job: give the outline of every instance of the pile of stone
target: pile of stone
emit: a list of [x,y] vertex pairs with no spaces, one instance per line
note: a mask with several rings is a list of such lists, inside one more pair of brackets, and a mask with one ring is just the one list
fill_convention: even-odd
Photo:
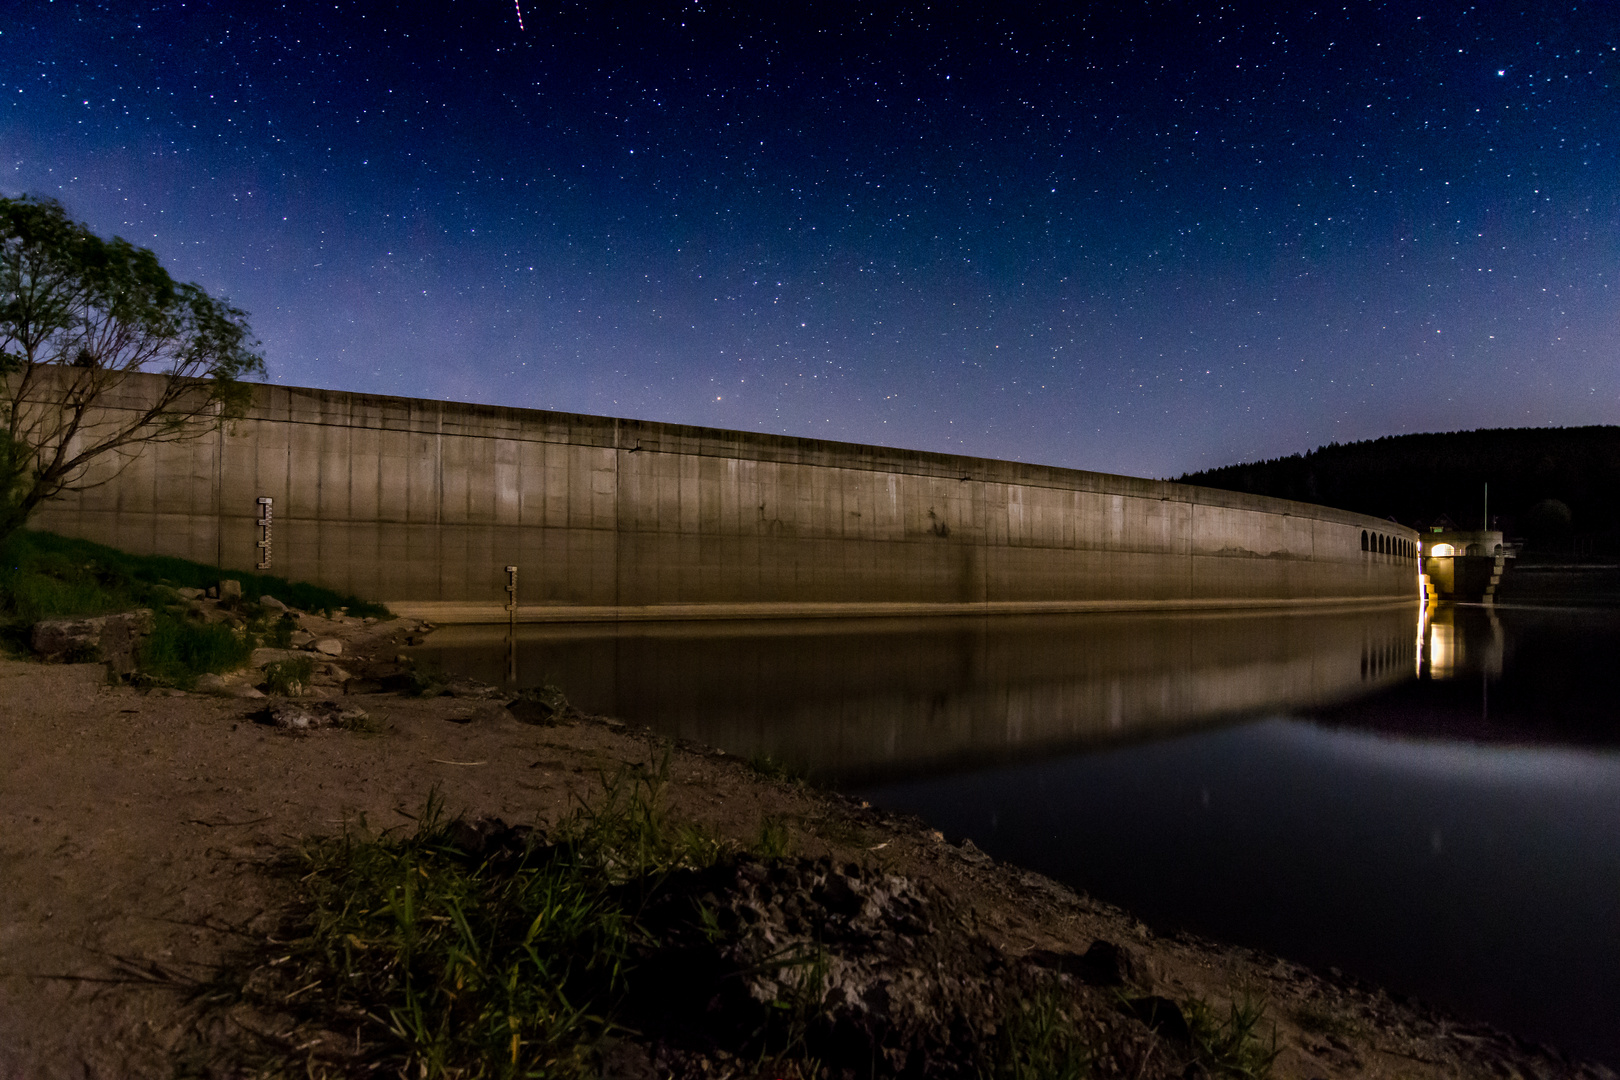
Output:
[[267,708],[260,718],[265,723],[287,731],[306,732],[326,728],[358,729],[365,725],[369,719],[367,712],[357,707],[328,700],[305,702],[283,700]]
[[[53,662],[105,662],[114,675],[127,676],[135,672],[140,641],[153,629],[154,617],[151,609],[138,610],[88,618],[41,620],[30,629],[30,645],[37,658]],[[290,648],[256,648],[246,669],[225,675],[207,674],[198,677],[196,690],[227,696],[254,698],[266,696],[258,687],[269,664],[292,659],[314,659],[314,673],[302,691],[317,697],[343,692],[356,676],[334,661],[347,651],[342,638],[312,634],[301,626],[290,634]],[[183,604],[188,617],[204,623],[223,624],[242,631],[249,623],[243,612],[243,591],[240,581],[227,579],[208,589],[159,587],[176,604]],[[278,616],[301,619],[304,615],[276,597],[268,595],[259,597],[257,605]],[[368,625],[376,619],[353,620]],[[367,683],[361,690],[376,688]]]
[[836,1077],[846,1065],[858,1074],[942,1077],[980,1075],[996,1055],[996,1039],[1011,1010],[1043,994],[1056,1001],[1088,1038],[1094,1075],[1162,1076],[1187,1064],[1191,1048],[1169,1045],[1154,1029],[1170,1018],[1131,1005],[1164,1000],[1127,994],[1140,971],[1122,947],[1098,941],[1087,954],[1007,955],[981,936],[946,897],[904,876],[822,858],[760,861],[746,856],[699,871],[681,872],[664,881],[638,923],[646,933],[646,953],[637,963],[629,1020],[648,1040],[620,1053],[645,1054],[653,1075],[702,1075],[722,1065],[717,1056],[769,1053],[786,1048],[819,1061]]

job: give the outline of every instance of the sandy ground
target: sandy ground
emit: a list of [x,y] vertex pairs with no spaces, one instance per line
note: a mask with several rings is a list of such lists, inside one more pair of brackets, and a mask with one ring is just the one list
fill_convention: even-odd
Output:
[[[849,800],[776,780],[713,750],[664,745],[650,735],[598,720],[534,727],[469,698],[368,694],[345,697],[368,711],[381,731],[286,733],[251,720],[265,702],[109,686],[102,666],[0,662],[0,1078],[173,1076],[192,1016],[183,1005],[185,987],[272,924],[285,887],[264,869],[267,860],[305,835],[334,832],[362,818],[375,828],[404,827],[436,786],[452,810],[519,823],[552,821],[597,787],[601,773],[671,752],[670,811],[740,840],[757,836],[765,813],[790,821],[800,853],[855,859],[928,880],[958,899],[979,930],[1010,955],[1036,949],[1083,952],[1098,938],[1126,945],[1146,963],[1142,992],[1221,1003],[1246,994],[1265,998],[1281,1049],[1273,1074],[1279,1077],[1615,1076],[1604,1068],[1574,1064],[1478,1025],[1459,1024],[1351,983],[1319,977],[1285,961],[1196,939],[1158,936],[1126,914],[945,840],[912,819],[891,818]],[[329,624],[310,628],[347,637],[352,651],[390,653],[408,627]]]

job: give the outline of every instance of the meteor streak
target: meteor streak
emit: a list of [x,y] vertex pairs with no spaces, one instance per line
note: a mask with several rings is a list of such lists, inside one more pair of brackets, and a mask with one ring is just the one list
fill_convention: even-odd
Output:
[[524,30],[521,6],[521,0],[514,0],[520,32]]

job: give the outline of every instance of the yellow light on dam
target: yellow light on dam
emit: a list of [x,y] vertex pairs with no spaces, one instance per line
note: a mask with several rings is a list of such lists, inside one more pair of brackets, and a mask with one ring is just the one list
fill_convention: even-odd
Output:
[[1440,543],[1434,545],[1429,553],[1435,557],[1450,557],[1455,555],[1455,550],[1452,544]]

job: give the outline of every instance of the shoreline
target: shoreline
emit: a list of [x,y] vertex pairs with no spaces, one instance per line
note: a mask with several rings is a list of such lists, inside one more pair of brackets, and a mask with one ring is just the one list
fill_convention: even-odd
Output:
[[1419,597],[1415,591],[1411,596],[1271,598],[1131,599],[1054,601],[982,601],[957,603],[855,602],[800,602],[625,605],[518,605],[515,610],[495,601],[485,602],[391,600],[384,605],[400,616],[446,626],[597,624],[602,623],[668,623],[788,620],[861,620],[1087,614],[1265,615],[1299,613],[1316,614],[1418,605]]
[[[402,827],[430,790],[439,790],[452,813],[545,825],[591,795],[602,774],[667,756],[669,813],[744,846],[770,821],[785,829],[790,857],[858,864],[940,895],[954,914],[945,938],[980,945],[1005,965],[1048,969],[1165,1063],[1177,1059],[1176,1039],[1118,1012],[1125,997],[1207,1002],[1219,1013],[1243,999],[1266,1002],[1261,1033],[1276,1032],[1275,1077],[1539,1075],[1613,1079],[1613,1069],[1575,1061],[1482,1024],[1459,1021],[1349,978],[1315,973],[1278,957],[1185,934],[1156,932],[1125,912],[945,838],[924,823],[762,772],[720,750],[661,738],[604,718],[574,717],[545,727],[520,722],[488,688],[454,681],[445,696],[325,692],[370,714],[379,730],[289,732],[254,721],[266,701],[108,686],[101,665],[54,665],[0,659],[0,857],[14,886],[0,896],[0,1076],[171,1075],[197,1021],[185,991],[271,925],[288,900],[284,885],[267,868],[302,837],[335,833],[362,820],[382,829]],[[303,616],[311,632],[345,639],[351,667],[390,662],[408,625]],[[1092,986],[1075,965],[1100,941],[1128,956],[1123,987]]]

